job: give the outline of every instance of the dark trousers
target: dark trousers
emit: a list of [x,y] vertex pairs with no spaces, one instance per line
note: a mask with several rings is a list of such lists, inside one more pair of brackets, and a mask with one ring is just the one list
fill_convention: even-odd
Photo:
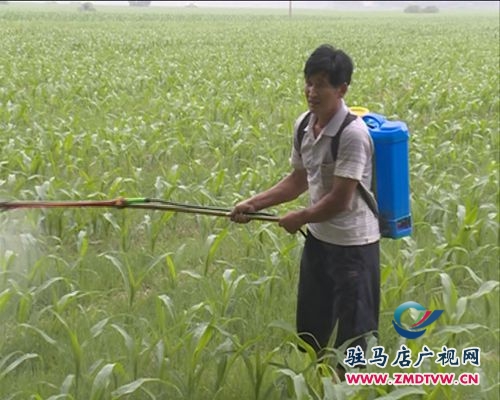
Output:
[[[314,348],[318,354],[327,346],[336,324],[338,324],[337,334],[333,347],[338,348],[346,341],[360,335],[372,332],[376,334],[378,327],[380,292],[380,275],[379,242],[366,245],[354,246],[338,246],[318,240],[308,232],[301,260],[297,310],[297,330],[300,337]],[[360,345],[366,351],[366,341],[363,337],[351,343],[348,347],[354,347]]]

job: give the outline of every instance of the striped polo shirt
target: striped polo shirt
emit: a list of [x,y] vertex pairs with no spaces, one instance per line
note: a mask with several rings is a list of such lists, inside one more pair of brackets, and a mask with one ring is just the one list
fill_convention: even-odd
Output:
[[[323,129],[316,139],[313,133],[313,126],[317,118],[312,113],[301,144],[300,153],[292,145],[291,166],[296,169],[306,169],[310,204],[314,204],[327,193],[331,190],[334,176],[354,179],[362,183],[365,188],[371,188],[373,144],[367,127],[362,119],[358,118],[347,126],[341,136],[338,149],[337,160],[333,163],[331,151],[331,140],[337,133],[349,110],[343,101],[340,109]],[[347,246],[370,244],[380,239],[378,220],[370,209],[358,190],[355,190],[350,208],[323,222],[308,224],[308,229],[317,239],[333,244]],[[300,123],[305,113],[295,121],[294,134],[296,135]]]

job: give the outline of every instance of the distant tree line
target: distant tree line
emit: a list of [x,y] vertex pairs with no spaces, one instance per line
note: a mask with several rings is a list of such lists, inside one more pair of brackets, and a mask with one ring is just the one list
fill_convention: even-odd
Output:
[[81,3],[78,9],[79,11],[86,12],[92,12],[96,11],[96,10],[91,2],[83,2],[85,3]]
[[439,11],[438,7],[434,6],[430,6],[422,7],[418,5],[410,5],[404,9],[405,14],[406,13],[438,13]]
[[151,1],[129,1],[129,5],[132,6],[146,7],[150,5],[151,3]]

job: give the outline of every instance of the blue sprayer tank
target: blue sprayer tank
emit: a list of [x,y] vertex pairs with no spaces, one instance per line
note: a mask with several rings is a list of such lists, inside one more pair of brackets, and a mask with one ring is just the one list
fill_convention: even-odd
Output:
[[405,123],[400,121],[389,121],[382,115],[368,112],[361,116],[367,126],[375,147],[376,185],[376,193],[379,212],[380,227],[382,236],[395,239],[411,235],[412,231],[412,222],[410,204],[409,159],[409,132]]

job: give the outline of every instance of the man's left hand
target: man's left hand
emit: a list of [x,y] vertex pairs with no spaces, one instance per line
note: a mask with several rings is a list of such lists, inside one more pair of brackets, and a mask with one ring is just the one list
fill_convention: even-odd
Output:
[[301,211],[288,212],[284,217],[280,218],[279,222],[279,226],[283,227],[286,231],[292,234],[296,233],[301,227],[301,226],[305,224],[304,213]]

